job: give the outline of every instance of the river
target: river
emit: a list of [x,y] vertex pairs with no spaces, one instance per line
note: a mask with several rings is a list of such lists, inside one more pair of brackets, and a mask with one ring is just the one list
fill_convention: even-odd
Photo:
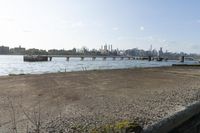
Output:
[[[69,61],[66,61],[66,58],[53,58],[52,61],[44,62],[24,62],[23,60],[23,56],[7,55],[0,55],[0,76],[12,74],[41,74],[46,73],[65,72],[76,71],[89,70],[110,69],[134,68],[139,67],[155,67],[166,66],[170,66],[175,63],[180,63],[177,61],[169,61],[165,62],[165,61],[161,62],[153,61],[149,62],[149,61],[133,60],[123,59],[125,60],[116,59],[114,62],[111,58],[104,61],[103,62],[102,58],[98,58],[94,61],[93,62],[91,58],[85,58],[84,61],[80,61],[80,59],[78,58],[72,58],[71,57]],[[188,62],[186,63],[190,63],[192,62]]]

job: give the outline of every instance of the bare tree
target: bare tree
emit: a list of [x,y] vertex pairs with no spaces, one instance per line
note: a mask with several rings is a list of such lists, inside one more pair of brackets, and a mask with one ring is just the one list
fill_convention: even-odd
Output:
[[[36,106],[33,107],[33,110],[30,114],[30,112],[25,110],[22,105],[22,104],[20,105],[22,109],[23,114],[25,115],[29,122],[33,123],[31,124],[35,126],[35,129],[34,129],[36,133],[40,133],[41,131],[42,124],[41,117],[41,108],[40,97],[39,100],[38,107]],[[28,124],[27,126],[27,132],[28,130]]]
[[10,116],[11,117],[12,129],[11,129],[13,133],[17,133],[17,127],[16,116],[16,112],[15,108],[13,104],[13,102],[8,96],[7,98],[8,104]]

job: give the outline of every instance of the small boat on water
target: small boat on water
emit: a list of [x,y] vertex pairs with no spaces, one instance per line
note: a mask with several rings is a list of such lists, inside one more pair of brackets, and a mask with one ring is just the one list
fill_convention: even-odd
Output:
[[26,62],[33,62],[44,61],[48,61],[48,56],[34,55],[24,55],[23,60]]

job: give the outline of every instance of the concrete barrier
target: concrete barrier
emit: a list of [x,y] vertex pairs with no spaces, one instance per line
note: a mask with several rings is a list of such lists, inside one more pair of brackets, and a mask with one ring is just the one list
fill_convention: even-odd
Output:
[[148,127],[143,130],[143,133],[200,133],[200,102],[196,102],[192,104],[191,105],[186,107],[185,109],[178,112],[174,114],[169,117],[165,118],[158,122]]

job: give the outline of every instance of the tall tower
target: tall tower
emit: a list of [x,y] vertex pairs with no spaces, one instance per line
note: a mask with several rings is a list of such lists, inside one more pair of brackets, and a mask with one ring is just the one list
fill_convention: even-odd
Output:
[[162,56],[163,55],[163,51],[161,46],[159,52],[159,56]]
[[150,51],[152,51],[152,45],[150,45]]
[[107,50],[107,44],[105,44],[104,49],[106,52]]

